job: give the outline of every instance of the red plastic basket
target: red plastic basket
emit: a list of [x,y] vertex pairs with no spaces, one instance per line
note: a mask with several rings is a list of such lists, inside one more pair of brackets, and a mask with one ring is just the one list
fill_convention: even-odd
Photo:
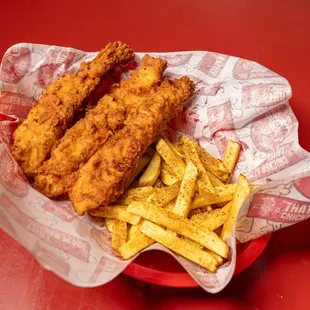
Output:
[[[197,287],[198,285],[176,260],[170,255],[164,252],[155,250],[153,251],[148,251],[143,253],[124,270],[124,274],[133,278],[152,284],[163,286],[184,288],[189,287]],[[270,234],[268,234],[243,244],[238,247],[238,252],[235,273],[235,275],[249,267],[261,254],[269,242]]]

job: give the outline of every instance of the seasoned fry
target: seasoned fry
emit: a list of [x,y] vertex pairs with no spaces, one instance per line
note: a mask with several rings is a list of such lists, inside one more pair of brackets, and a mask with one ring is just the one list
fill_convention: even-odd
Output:
[[236,163],[237,163],[241,147],[241,146],[239,143],[229,140],[225,150],[224,159],[223,163],[224,163],[225,168],[229,171],[230,175],[226,182],[228,182],[230,178],[233,173]]
[[164,206],[164,209],[168,211],[173,213],[174,208],[176,201],[176,199],[173,200],[169,202],[169,203]]
[[177,178],[182,179],[185,172],[185,166],[184,162],[180,159],[173,149],[168,145],[164,139],[160,139],[156,146],[156,148],[158,152],[164,160],[169,166],[173,172],[177,177]]
[[171,143],[171,145],[179,157],[184,161],[186,160],[186,159],[180,146],[179,143],[173,142],[175,143]]
[[215,194],[210,194],[206,193],[202,196],[198,196],[193,200],[191,208],[194,209],[204,206],[224,202],[228,202],[232,200],[234,196],[236,188],[236,184],[228,184],[223,186],[214,188],[215,192]]
[[[192,246],[203,250],[204,248],[203,246],[193,241],[192,240],[180,235],[178,236],[177,234],[169,230],[168,229],[169,233],[171,232],[171,233],[176,235],[177,236],[181,239],[185,240],[186,242],[191,244]],[[208,252],[212,253],[211,251]]]
[[187,219],[165,210],[164,208],[159,208],[152,204],[147,202],[132,202],[128,207],[128,211],[140,216],[159,225],[161,225],[171,230],[200,244],[223,257],[227,257],[228,253],[228,248],[226,244],[215,234],[213,232],[209,231]]
[[141,234],[142,234],[140,230],[138,225],[132,225],[129,230],[128,235],[128,240],[130,240]]
[[180,180],[172,174],[166,169],[162,168],[160,174],[160,179],[165,185],[169,186],[174,184],[178,182]]
[[124,259],[128,259],[135,255],[136,254],[154,243],[154,240],[150,238],[144,234],[140,232],[140,234],[134,237],[124,244],[119,248],[118,247],[118,251],[120,254]]
[[160,173],[161,167],[161,159],[160,155],[156,152],[150,162],[146,169],[142,175],[139,180],[139,186],[152,186],[156,181]]
[[176,176],[173,171],[171,167],[163,160],[162,163],[162,169],[163,169],[167,170],[170,174],[176,177]]
[[214,175],[211,172],[207,171],[206,172],[210,180],[213,187],[222,186],[226,184],[224,183]]
[[197,214],[211,212],[213,210],[212,206],[204,206],[199,208],[193,209],[191,210],[188,217],[191,218],[192,216]]
[[113,233],[114,226],[115,220],[110,218],[105,218],[105,223],[107,228],[110,233]]
[[222,240],[226,242],[228,242],[231,234],[240,209],[244,201],[248,196],[250,191],[250,188],[247,180],[245,176],[241,175],[240,175],[238,180],[236,193],[232,202],[229,214],[224,224],[221,236]]
[[121,206],[103,206],[105,207],[100,207],[91,211],[90,214],[94,216],[106,218],[110,218],[129,223],[133,225],[137,225],[140,221],[140,217],[133,214],[127,211],[125,207]]
[[228,217],[231,208],[232,202],[228,202],[223,208],[216,209],[210,212],[206,212],[198,214],[193,215],[190,220],[207,229],[211,231],[213,231],[219,227],[224,224]]
[[115,219],[114,225],[112,237],[112,248],[116,250],[118,250],[118,248],[126,242],[127,238],[127,223],[122,221],[116,220]]
[[194,193],[195,188],[195,184],[198,173],[198,171],[196,167],[192,161],[189,161],[186,166],[185,173],[180,187],[180,191],[177,198],[175,206],[173,211],[174,213],[184,217],[187,217],[190,210],[190,205],[192,197]]
[[200,159],[206,170],[210,171],[213,174],[223,182],[226,183],[230,175],[226,168],[221,160],[214,157],[207,152],[201,147],[200,147],[198,143],[196,143],[196,145]]
[[162,182],[158,177],[157,179],[153,185],[154,188],[164,188],[165,186],[163,182],[162,184]]
[[224,260],[222,257],[215,253],[209,250],[205,249],[205,251],[211,255],[218,263],[218,265],[222,265]]
[[212,272],[215,272],[218,264],[217,260],[211,255],[208,252],[204,251],[173,234],[169,233],[159,226],[148,221],[144,221],[140,228],[143,233],[157,242],[160,243],[166,247],[192,261],[206,268]]
[[211,181],[206,172],[206,170],[201,161],[198,154],[197,147],[197,143],[193,140],[192,140],[185,136],[181,136],[179,139],[180,143],[180,147],[181,147],[186,157],[187,161],[192,161],[197,168],[199,173],[198,178],[198,183],[197,181],[199,192],[202,193],[206,191],[212,193],[214,193],[213,187]]
[[147,198],[147,201],[159,207],[162,207],[169,203],[169,202],[177,197],[180,189],[180,182],[178,182],[168,187],[157,189],[156,189],[154,193]]
[[128,190],[121,195],[117,201],[117,204],[124,205],[128,205],[133,201],[141,201],[145,200],[151,195],[155,192],[155,188],[150,186],[147,186],[143,187],[133,188]]
[[139,159],[137,166],[134,170],[130,178],[125,187],[126,188],[130,187],[129,186],[134,180],[137,176],[145,167],[149,162],[151,157],[144,155]]

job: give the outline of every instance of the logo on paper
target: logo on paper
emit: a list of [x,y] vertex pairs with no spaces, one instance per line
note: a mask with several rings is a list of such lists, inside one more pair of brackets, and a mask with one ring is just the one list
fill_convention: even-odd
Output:
[[209,76],[213,78],[217,78],[225,66],[226,63],[229,58],[229,56],[221,54],[208,52],[202,59],[198,65],[198,69],[203,72]]
[[247,85],[242,88],[242,104],[243,108],[257,108],[262,107],[273,106],[282,102],[290,98],[291,96],[291,88],[285,84],[280,84],[272,83],[270,84],[263,84]]
[[30,110],[34,103],[33,99],[23,95],[16,93],[6,92],[2,91],[0,94],[0,112],[1,112],[5,114],[13,115],[17,116],[21,118],[26,118]]
[[26,182],[22,178],[19,174],[19,170],[16,163],[6,147],[4,145],[0,145],[0,183],[9,191],[14,195],[19,197],[23,197],[27,196],[28,192],[28,186]]
[[305,151],[298,146],[297,148],[293,146],[293,142],[291,142],[286,144],[281,147],[277,147],[275,152],[269,155],[261,164],[251,171],[251,172],[248,176],[249,181],[251,182],[256,180],[261,179],[276,173],[285,169],[307,158],[308,156]]
[[295,130],[295,117],[292,112],[289,106],[285,105],[276,108],[269,112],[259,117],[252,122],[251,129],[251,138],[257,149],[263,152],[271,153],[272,152],[279,147],[286,137]]
[[186,54],[166,55],[160,55],[160,57],[166,60],[169,67],[179,67],[183,65],[189,61],[192,56],[192,53],[186,53]]
[[40,67],[38,71],[37,80],[33,83],[45,88],[50,84],[56,79],[60,78],[65,72],[74,59],[75,53],[71,52],[55,50],[51,50],[47,55],[45,60],[45,64]]
[[250,208],[248,214],[249,217],[253,217],[265,219],[270,221],[288,223],[293,223],[301,221],[310,218],[310,202],[306,202],[292,199],[284,197],[280,197],[268,194],[262,194],[258,193],[253,197]]
[[0,80],[10,83],[17,83],[28,71],[30,65],[31,59],[31,54],[29,49],[25,47],[13,47],[5,54],[2,60],[2,65],[0,68]]
[[245,80],[257,78],[262,78],[277,77],[278,75],[272,71],[266,68],[255,62],[243,59],[239,59],[236,63],[233,70],[233,77],[236,79],[241,80]]

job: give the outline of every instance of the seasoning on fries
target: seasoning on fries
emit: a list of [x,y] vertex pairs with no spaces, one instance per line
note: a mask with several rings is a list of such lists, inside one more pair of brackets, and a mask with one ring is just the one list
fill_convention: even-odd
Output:
[[[244,176],[240,175],[237,183],[227,184],[233,175],[240,151],[240,144],[233,141],[228,141],[223,161],[214,157],[206,151],[195,141],[182,135],[177,143],[172,143],[165,137],[158,140],[156,146],[156,151],[149,148],[144,157],[148,159],[148,165],[138,164],[132,183],[136,187],[127,189],[119,198],[116,206],[101,207],[91,212],[93,216],[105,217],[107,228],[112,234],[113,248],[118,251],[123,259],[129,259],[152,244],[157,242],[178,254],[206,268],[211,272],[215,272],[227,259],[229,248],[227,244],[230,238],[239,211],[250,190],[254,190],[258,185],[250,185]],[[126,224],[126,232],[124,228]]]

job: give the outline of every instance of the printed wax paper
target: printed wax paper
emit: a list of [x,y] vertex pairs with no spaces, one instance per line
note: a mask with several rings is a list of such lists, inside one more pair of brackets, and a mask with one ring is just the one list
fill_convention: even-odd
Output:
[[[145,250],[158,249],[171,253],[205,291],[213,293],[221,291],[229,282],[233,275],[236,261],[236,242],[244,242],[306,219],[310,217],[310,156],[298,143],[298,123],[288,101],[292,95],[291,87],[286,79],[255,62],[212,52],[192,51],[193,52],[150,53],[150,55],[164,58],[169,62],[165,75],[174,79],[186,74],[196,82],[196,94],[184,104],[184,110],[165,129],[172,139],[176,139],[181,133],[196,139],[208,152],[217,157],[222,157],[228,140],[239,141],[243,147],[234,176],[234,182],[241,172],[253,183],[262,185],[244,202],[238,217],[234,233],[229,242],[230,249],[229,260],[214,274],[157,244],[153,245]],[[74,49],[55,46],[22,43],[12,46],[3,57],[0,69],[0,227],[31,252],[42,266],[52,271],[65,280],[77,286],[92,287],[107,283],[123,271],[134,258],[128,261],[121,260],[111,248],[111,237],[102,219],[94,219],[87,215],[80,217],[76,214],[68,201],[53,201],[33,189],[28,183],[10,152],[13,132],[21,121],[25,118],[35,101],[50,83],[64,74],[76,72],[81,62],[93,60],[97,53],[89,53]],[[137,53],[136,60],[138,64],[144,53]]]

